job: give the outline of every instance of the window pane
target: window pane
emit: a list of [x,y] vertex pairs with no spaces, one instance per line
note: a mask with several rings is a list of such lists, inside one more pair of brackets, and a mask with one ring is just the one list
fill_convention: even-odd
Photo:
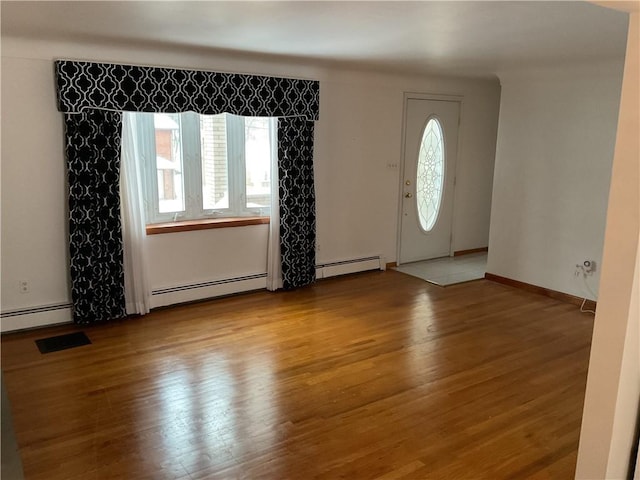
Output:
[[271,181],[270,183],[271,161],[270,127],[270,119],[263,117],[245,117],[245,151],[246,173],[246,208],[250,209],[255,208],[268,208],[270,204]]
[[227,137],[226,114],[218,115],[200,115],[201,154],[202,164],[202,179],[203,209],[216,209],[229,208],[228,168],[227,157]]
[[154,118],[156,153],[156,166],[158,189],[159,213],[181,212],[185,210],[182,151],[179,114],[154,114]]

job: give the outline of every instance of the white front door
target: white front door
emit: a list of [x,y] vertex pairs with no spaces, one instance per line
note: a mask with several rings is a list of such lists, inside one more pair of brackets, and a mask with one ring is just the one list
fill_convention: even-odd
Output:
[[458,126],[460,111],[460,102],[456,101],[407,98],[405,109],[405,126],[402,193],[399,264],[447,256],[451,254],[455,168],[458,138]]

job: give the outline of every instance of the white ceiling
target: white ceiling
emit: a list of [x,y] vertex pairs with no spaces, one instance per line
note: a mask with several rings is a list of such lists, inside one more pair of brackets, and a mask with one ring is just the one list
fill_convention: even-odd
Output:
[[186,1],[143,2],[133,1],[105,2],[84,1],[58,2],[2,1],[1,20],[2,35],[69,41],[109,43],[167,47],[194,47],[307,59],[314,62],[343,62],[386,70],[392,69],[405,72],[487,76],[522,67],[623,58],[626,43],[627,14],[582,1],[412,1],[371,2],[329,1],[250,2]]

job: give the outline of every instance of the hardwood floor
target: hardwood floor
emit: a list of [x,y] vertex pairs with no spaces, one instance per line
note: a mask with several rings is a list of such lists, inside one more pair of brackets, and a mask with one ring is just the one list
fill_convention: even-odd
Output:
[[220,478],[317,479],[570,479],[574,475],[593,319],[578,312],[577,307],[484,280],[443,288],[390,270],[324,280],[309,288],[273,294],[266,291],[157,311],[144,317],[84,329],[94,344],[42,356],[33,340],[78,330],[68,326],[2,336],[2,367],[13,410],[13,421],[27,479],[215,479]]

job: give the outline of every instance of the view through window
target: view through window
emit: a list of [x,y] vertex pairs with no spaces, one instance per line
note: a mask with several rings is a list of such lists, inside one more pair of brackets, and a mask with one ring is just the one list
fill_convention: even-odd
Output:
[[136,132],[145,163],[147,218],[147,224],[181,220],[221,217],[265,216],[269,214],[271,195],[271,169],[275,138],[276,119],[265,117],[242,117],[228,114],[212,115],[201,115],[193,113],[163,114],[136,114]]

